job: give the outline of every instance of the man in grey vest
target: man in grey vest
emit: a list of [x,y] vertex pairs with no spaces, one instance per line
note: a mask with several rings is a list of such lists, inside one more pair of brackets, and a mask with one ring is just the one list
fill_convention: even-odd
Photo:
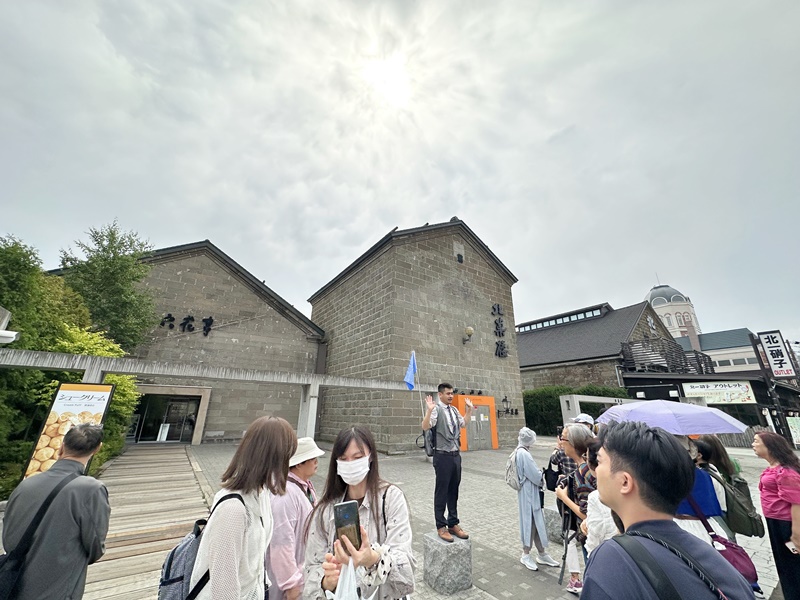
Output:
[[7,505],[3,526],[3,547],[9,552],[18,543],[40,507],[49,494],[63,479],[71,474],[80,475],[68,483],[56,496],[38,527],[24,563],[24,570],[15,590],[16,600],[61,600],[65,598],[80,599],[83,595],[88,564],[96,562],[104,553],[110,513],[107,490],[101,482],[91,477],[82,475],[90,458],[100,449],[103,437],[103,427],[89,424],[73,426],[66,434],[57,460],[49,470],[27,478],[12,492]]
[[[433,464],[435,472],[434,510],[437,531],[440,538],[447,542],[454,542],[453,534],[462,539],[468,539],[468,534],[460,527],[457,511],[458,494],[461,478],[460,435],[467,419],[471,417],[474,407],[469,399],[465,399],[466,409],[463,417],[453,405],[453,386],[448,383],[441,383],[438,387],[438,402],[434,402],[433,396],[426,396],[427,409],[421,428],[426,431],[436,426],[435,451],[433,457]],[[445,519],[445,507],[448,513]]]

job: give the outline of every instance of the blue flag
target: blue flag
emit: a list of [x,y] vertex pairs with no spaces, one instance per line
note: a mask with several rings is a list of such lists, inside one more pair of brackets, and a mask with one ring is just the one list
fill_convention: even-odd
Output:
[[415,382],[414,377],[417,371],[417,368],[415,356],[415,352],[412,351],[404,380],[409,390],[413,390],[415,386]]

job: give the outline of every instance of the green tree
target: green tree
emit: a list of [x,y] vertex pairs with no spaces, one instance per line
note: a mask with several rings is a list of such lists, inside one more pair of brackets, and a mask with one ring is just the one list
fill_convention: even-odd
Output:
[[[131,416],[138,403],[140,396],[133,376],[119,375],[106,375],[104,383],[116,386],[104,423],[104,445],[92,461],[92,472],[96,471],[104,462],[120,453],[124,446],[126,433]],[[83,328],[68,325],[64,327],[63,337],[56,342],[52,351],[72,354],[111,357],[124,357],[125,353],[120,346],[101,333],[93,332]],[[82,379],[79,374],[65,373],[56,380],[49,383],[45,406],[49,406],[50,399],[57,388],[59,382],[78,382]]]
[[[89,313],[78,294],[69,288],[60,278],[47,276],[41,269],[41,263],[37,251],[13,237],[0,238],[0,305],[12,312],[10,328],[20,332],[20,338],[8,347],[17,349],[49,351],[63,334],[66,324],[86,327],[89,323]],[[50,379],[47,373],[34,370],[0,369],[0,498],[5,498],[20,478],[23,464],[30,452],[31,444],[30,437],[34,434],[43,415],[39,408],[41,398],[48,398],[47,385]]]
[[104,332],[126,352],[131,352],[143,341],[145,332],[158,322],[152,297],[141,284],[151,268],[140,260],[153,249],[149,243],[140,239],[134,231],[122,231],[116,220],[112,224],[88,229],[89,242],[75,241],[76,246],[83,256],[76,256],[71,249],[61,250],[61,265],[66,283],[82,296],[91,314],[93,329]]

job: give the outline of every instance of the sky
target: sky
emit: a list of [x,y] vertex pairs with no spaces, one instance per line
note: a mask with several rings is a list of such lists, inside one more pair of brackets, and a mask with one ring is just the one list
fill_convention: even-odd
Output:
[[599,2],[437,0],[215,1],[118,0],[59,2],[34,0],[0,3],[0,235],[13,235],[39,250],[45,269],[58,267],[59,250],[113,219],[160,248],[208,239],[305,314],[312,314],[306,299],[392,229],[462,219],[520,280],[512,289],[517,323],[604,302],[618,308],[639,302],[656,282],[670,284],[692,299],[703,332],[736,328],[781,329],[788,339],[800,339],[798,260],[800,209],[800,4],[793,0],[745,1]]

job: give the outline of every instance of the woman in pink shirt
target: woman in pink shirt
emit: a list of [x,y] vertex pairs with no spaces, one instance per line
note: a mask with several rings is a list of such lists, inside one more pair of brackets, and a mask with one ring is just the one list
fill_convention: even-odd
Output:
[[304,583],[303,572],[306,545],[304,535],[306,522],[317,501],[316,493],[310,479],[316,473],[318,466],[318,458],[324,454],[310,437],[298,438],[297,450],[288,462],[290,466],[285,494],[271,496],[271,510],[274,524],[272,542],[267,550],[265,564],[271,585],[268,594],[269,600],[297,600],[301,597]]
[[785,600],[800,600],[800,554],[787,547],[800,548],[800,460],[784,437],[772,432],[757,432],[752,445],[755,454],[769,463],[769,467],[761,474],[759,485],[763,515],[766,519],[773,555]]

